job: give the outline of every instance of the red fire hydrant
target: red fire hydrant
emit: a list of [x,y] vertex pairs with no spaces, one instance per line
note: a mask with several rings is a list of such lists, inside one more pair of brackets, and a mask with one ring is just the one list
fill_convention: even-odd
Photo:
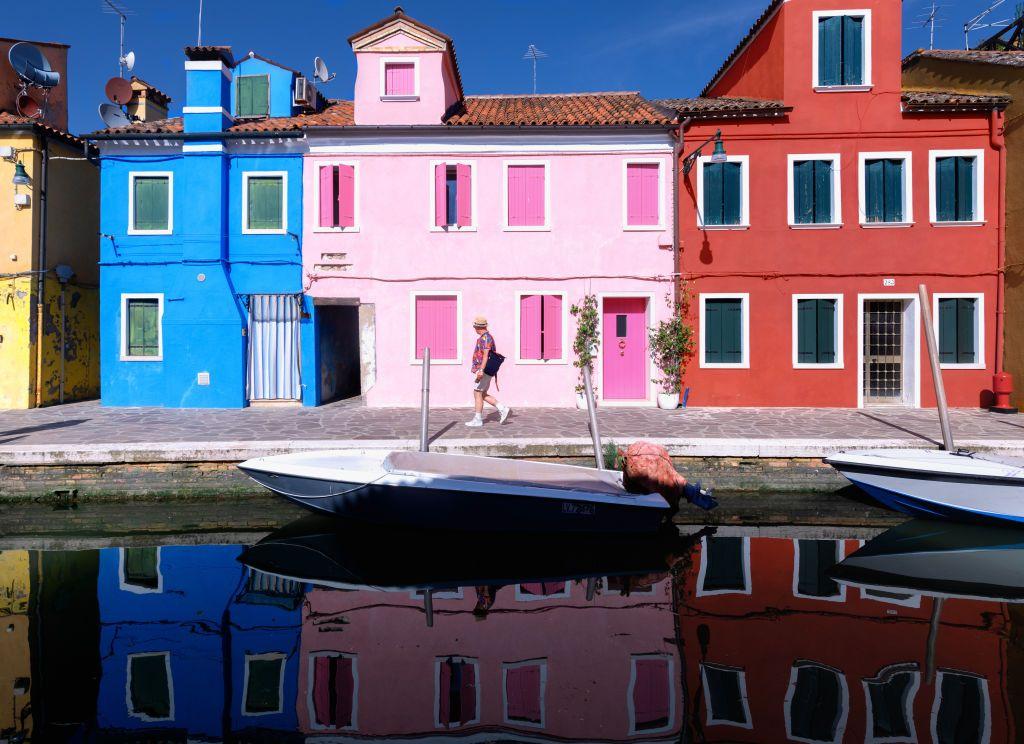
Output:
[[991,412],[998,413],[1015,414],[1019,410],[1011,404],[1010,397],[1013,391],[1013,384],[1012,375],[1006,372],[994,373],[992,387],[994,395],[994,403],[990,410]]

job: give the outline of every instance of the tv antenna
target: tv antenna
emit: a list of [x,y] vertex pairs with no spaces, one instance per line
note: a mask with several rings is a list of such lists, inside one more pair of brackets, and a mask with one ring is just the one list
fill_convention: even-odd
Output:
[[934,49],[936,28],[940,26],[945,19],[941,15],[941,10],[947,6],[938,4],[937,0],[932,0],[930,8],[926,8],[918,17],[920,28],[929,28],[929,50]]
[[116,14],[119,18],[119,55],[118,60],[119,72],[119,76],[123,78],[125,67],[130,72],[132,71],[135,63],[135,55],[133,51],[125,52],[125,32],[127,16],[135,13],[115,3],[114,0],[103,0],[103,9],[105,13]]
[[533,94],[537,94],[537,61],[548,57],[548,54],[538,49],[534,44],[530,44],[522,59],[531,61],[532,65],[532,74]]
[[314,77],[321,83],[326,83],[332,80],[336,77],[336,73],[330,74],[328,69],[325,63],[321,57],[317,56],[314,60]]
[[202,28],[203,6],[203,0],[199,0],[198,23],[197,35],[197,39],[196,46],[202,46]]
[[964,25],[965,49],[970,49],[969,36],[970,32],[986,28],[1005,25],[1010,23],[1015,19],[1009,18],[996,21],[986,21],[985,19],[991,14],[1000,6],[1004,4],[1006,0],[996,0],[990,6],[974,17],[967,21]]
[[[18,42],[9,47],[8,60],[20,80],[20,86],[14,101],[19,114],[33,118],[41,118],[45,116],[49,90],[60,83],[60,73],[53,70],[47,58],[39,48],[29,42]],[[41,103],[28,92],[30,88],[39,91],[43,99]]]

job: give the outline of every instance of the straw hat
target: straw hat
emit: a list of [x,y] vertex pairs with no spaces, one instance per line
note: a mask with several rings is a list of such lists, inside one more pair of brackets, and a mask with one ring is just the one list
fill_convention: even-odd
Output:
[[473,325],[476,328],[485,328],[488,326],[488,322],[485,316],[479,315],[474,318]]

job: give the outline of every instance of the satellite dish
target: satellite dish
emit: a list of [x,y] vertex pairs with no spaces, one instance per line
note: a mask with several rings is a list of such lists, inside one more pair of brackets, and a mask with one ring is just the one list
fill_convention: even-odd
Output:
[[329,74],[328,68],[320,56],[316,56],[314,62],[314,75],[320,83],[326,83],[333,79],[336,75]]
[[113,77],[107,83],[105,87],[105,92],[108,99],[114,104],[123,105],[127,104],[131,99],[133,92],[131,84],[128,80],[118,77]]
[[16,101],[16,107],[19,114],[26,117],[33,118],[42,118],[44,111],[43,106],[29,95],[26,91],[17,96]]
[[37,47],[27,42],[18,42],[10,47],[8,57],[11,65],[18,75],[26,84],[42,88],[51,88],[59,84],[60,78],[60,73],[52,70],[49,61]]
[[113,104],[105,103],[99,105],[99,114],[107,128],[117,128],[130,126],[133,123],[126,113],[120,108]]
[[136,58],[134,51],[129,51],[126,55],[120,58],[120,63],[126,67],[129,72],[133,70]]

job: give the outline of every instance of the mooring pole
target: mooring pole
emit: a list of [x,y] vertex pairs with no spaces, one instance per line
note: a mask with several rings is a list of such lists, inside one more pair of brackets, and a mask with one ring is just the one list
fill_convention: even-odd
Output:
[[423,353],[422,368],[422,388],[421,409],[420,452],[427,452],[429,449],[428,435],[429,423],[429,396],[430,374],[430,351],[429,347],[425,347]]
[[596,406],[591,377],[591,373],[589,365],[583,365],[582,369],[589,416],[589,421],[595,452],[595,458],[598,469],[602,470],[606,469],[603,455],[596,411]]
[[939,419],[943,440],[943,448],[949,452],[954,451],[954,444],[950,424],[947,404],[941,371],[937,346],[927,290],[924,284],[919,284],[919,301],[921,305],[921,312],[924,323],[926,340],[933,380]]

